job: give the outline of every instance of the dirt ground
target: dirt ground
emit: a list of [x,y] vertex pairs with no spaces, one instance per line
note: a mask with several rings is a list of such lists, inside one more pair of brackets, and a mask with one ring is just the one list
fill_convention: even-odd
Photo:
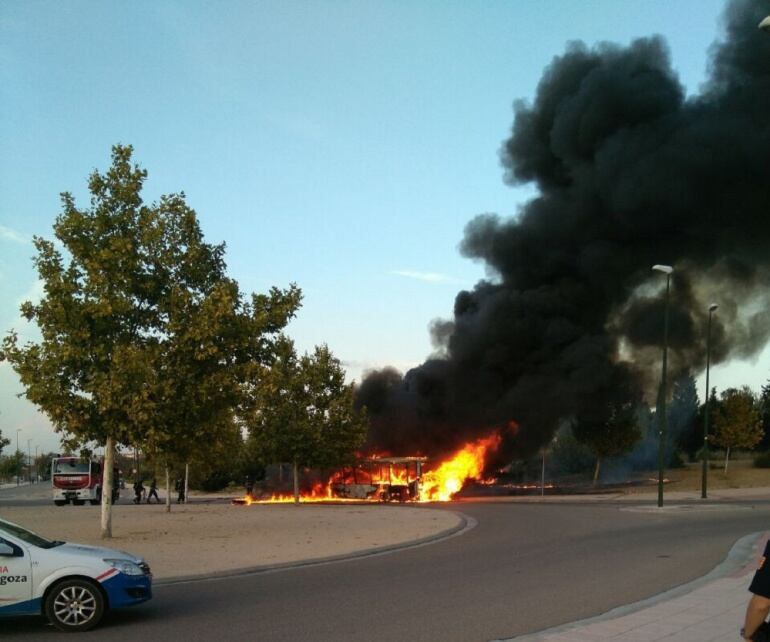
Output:
[[[727,474],[724,470],[724,460],[711,460],[708,474],[707,487],[712,490],[717,490],[747,488],[770,487],[770,468],[754,468],[752,460],[738,460],[729,462]],[[702,473],[702,466],[700,462],[689,464],[682,468],[674,468],[665,470],[665,478],[669,480],[666,486],[666,491],[693,491],[701,489]],[[647,493],[652,492],[648,486],[630,487],[624,491],[630,494]],[[651,480],[657,483],[658,471],[649,471],[648,475]]]
[[101,540],[99,506],[68,506],[0,507],[0,517],[19,524],[46,537],[125,550],[144,557],[158,578],[197,575],[250,567],[322,558],[403,543],[447,531],[461,523],[461,518],[453,512],[408,506],[384,505],[263,505],[237,506],[224,503],[173,505],[169,514],[163,505],[133,505],[120,502],[114,508],[112,540]]

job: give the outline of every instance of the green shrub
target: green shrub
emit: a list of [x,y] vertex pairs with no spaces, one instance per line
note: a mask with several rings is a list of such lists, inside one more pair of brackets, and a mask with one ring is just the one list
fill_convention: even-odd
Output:
[[589,448],[576,440],[571,427],[562,427],[557,433],[556,440],[551,449],[549,466],[557,473],[564,474],[590,474],[595,466],[596,458]]
[[677,450],[672,452],[670,456],[669,467],[677,469],[685,467],[685,461],[682,452]]

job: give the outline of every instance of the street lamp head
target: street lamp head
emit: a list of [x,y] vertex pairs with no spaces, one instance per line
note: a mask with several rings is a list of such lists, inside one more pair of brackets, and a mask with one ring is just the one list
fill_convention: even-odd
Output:
[[657,265],[652,266],[652,270],[659,271],[669,275],[673,272],[673,267],[668,265],[655,264]]
[[718,309],[718,304],[714,303],[713,303],[709,306],[708,310],[711,314],[712,313]]
[[770,33],[770,16],[767,16],[759,23],[758,28],[763,31],[767,33]]

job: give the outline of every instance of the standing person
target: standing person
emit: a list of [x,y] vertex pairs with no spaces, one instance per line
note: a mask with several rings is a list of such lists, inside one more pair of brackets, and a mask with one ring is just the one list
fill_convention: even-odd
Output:
[[175,485],[175,489],[178,495],[177,499],[177,503],[183,503],[185,500],[184,478],[177,478]]
[[247,496],[253,499],[254,483],[250,475],[247,475],[245,479],[245,487]]
[[151,482],[150,489],[146,500],[149,505],[152,496],[156,499],[156,503],[160,504],[160,501],[157,490],[157,485],[156,480],[154,477]]
[[765,620],[770,612],[770,563],[768,559],[770,555],[770,541],[768,541],[756,572],[748,590],[753,594],[747,607],[744,625],[740,632],[741,636],[746,640],[750,640],[754,642],[770,642],[770,626]]
[[135,492],[135,497],[133,501],[136,504],[141,504],[142,497],[145,491],[145,487],[143,485],[143,479],[140,477],[138,477],[135,482],[133,486],[134,494]]

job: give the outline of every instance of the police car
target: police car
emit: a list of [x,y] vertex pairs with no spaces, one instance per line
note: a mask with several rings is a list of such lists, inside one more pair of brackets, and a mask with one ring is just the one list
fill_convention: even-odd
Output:
[[145,561],[128,553],[110,549],[48,540],[17,525],[0,519],[0,616],[45,615],[57,629],[68,632],[89,630],[98,624],[107,609],[142,603],[152,597],[152,575]]

